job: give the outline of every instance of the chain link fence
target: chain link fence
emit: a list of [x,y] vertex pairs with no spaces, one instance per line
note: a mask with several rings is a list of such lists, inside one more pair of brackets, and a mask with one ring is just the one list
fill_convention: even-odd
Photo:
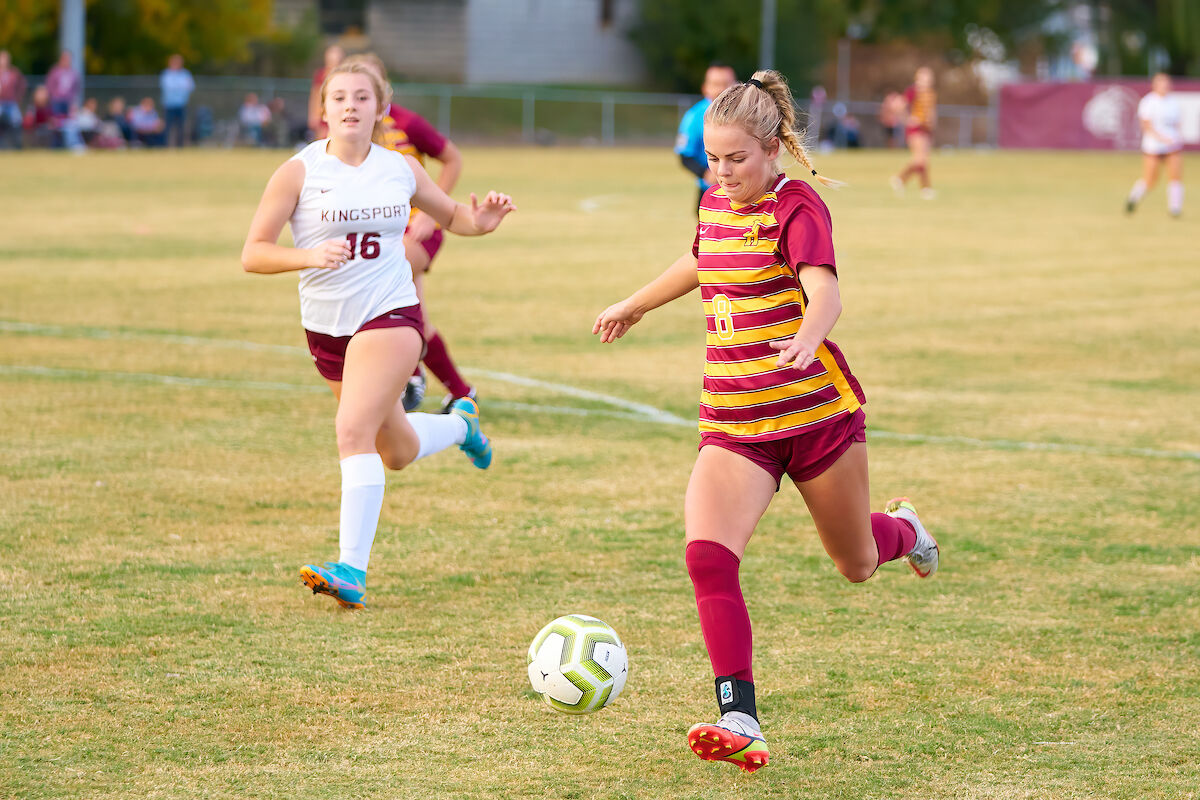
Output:
[[[421,114],[448,136],[463,142],[594,145],[604,146],[641,144],[670,147],[682,114],[699,99],[693,95],[531,87],[489,87],[394,83],[395,101]],[[304,79],[198,76],[189,107],[190,139],[207,145],[232,146],[242,141],[237,124],[237,111],[246,95],[253,92],[264,105],[278,99],[270,144],[290,145],[305,138],[310,81]],[[893,143],[878,121],[879,102],[855,101],[810,108],[810,140],[816,136],[836,146],[883,146]],[[997,137],[992,107],[939,105],[937,145],[961,147],[994,146]],[[87,76],[85,96],[98,98],[102,115],[111,99],[120,95],[130,107],[146,96],[159,101],[159,76]]]

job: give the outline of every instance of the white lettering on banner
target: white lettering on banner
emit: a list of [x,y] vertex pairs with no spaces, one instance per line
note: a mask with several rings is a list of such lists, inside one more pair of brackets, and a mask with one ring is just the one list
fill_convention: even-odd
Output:
[[1112,141],[1114,146],[1119,149],[1133,149],[1139,145],[1141,138],[1140,124],[1137,119],[1137,109],[1140,98],[1136,92],[1124,86],[1111,85],[1098,89],[1084,107],[1082,115],[1083,126],[1094,138]]

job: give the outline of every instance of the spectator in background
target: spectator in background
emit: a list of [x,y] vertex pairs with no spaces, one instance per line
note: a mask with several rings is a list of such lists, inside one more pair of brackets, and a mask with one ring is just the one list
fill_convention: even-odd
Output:
[[282,148],[291,147],[293,144],[306,141],[307,126],[306,122],[294,119],[288,112],[284,97],[277,96],[270,101],[268,108],[271,114],[269,129],[265,136],[265,143],[269,146]]
[[327,48],[324,53],[324,64],[313,75],[308,105],[308,127],[314,140],[327,137],[328,128],[322,117],[322,105],[320,97],[320,90],[329,71],[338,65],[345,57],[345,52],[340,46],[334,45]]
[[12,65],[9,51],[0,50],[0,147],[21,147],[22,141],[23,114],[22,110],[27,88],[26,81],[21,71]]
[[169,56],[167,68],[160,73],[160,85],[165,122],[164,140],[168,146],[181,147],[186,141],[187,107],[195,85],[192,75],[183,65],[183,58],[179,53]]
[[48,91],[50,108],[54,114],[63,117],[69,116],[78,104],[82,86],[82,80],[80,75],[73,65],[71,52],[65,50],[61,52],[59,60],[46,76],[45,85]]
[[264,142],[263,137],[264,129],[271,119],[271,113],[267,106],[261,103],[256,93],[251,92],[246,95],[238,113],[238,119],[243,141],[254,146],[262,146]]
[[690,108],[682,117],[676,140],[675,151],[680,157],[682,165],[696,176],[698,188],[697,207],[704,193],[716,180],[709,168],[703,140],[704,114],[713,100],[723,91],[737,81],[736,74],[732,66],[714,61],[707,69],[702,87],[703,98]]
[[55,116],[51,106],[50,93],[45,85],[40,85],[34,89],[31,104],[24,117],[23,125],[30,137],[32,146],[49,148],[56,144],[56,133]]
[[906,104],[902,95],[894,90],[886,94],[881,104],[878,118],[885,137],[885,146],[889,148],[895,147],[898,141],[900,132],[900,126]]
[[98,135],[101,121],[98,115],[98,102],[95,97],[86,99],[74,118],[75,125],[85,145],[91,146]]
[[136,141],[147,147],[159,147],[165,144],[163,133],[165,126],[155,107],[154,100],[150,97],[144,97],[140,103],[129,112],[129,122]]
[[132,127],[130,123],[125,101],[122,96],[116,96],[108,103],[108,111],[105,121],[111,124],[126,145],[132,143],[134,139]]

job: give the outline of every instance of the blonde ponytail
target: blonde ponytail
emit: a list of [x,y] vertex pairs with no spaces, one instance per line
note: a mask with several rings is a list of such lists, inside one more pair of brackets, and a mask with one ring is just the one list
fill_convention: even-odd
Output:
[[841,186],[842,182],[819,175],[804,145],[804,130],[798,130],[794,100],[785,78],[775,70],[758,70],[747,83],[730,85],[712,104],[705,115],[705,124],[737,125],[759,141],[765,149],[777,136],[783,147],[823,185],[831,188]]

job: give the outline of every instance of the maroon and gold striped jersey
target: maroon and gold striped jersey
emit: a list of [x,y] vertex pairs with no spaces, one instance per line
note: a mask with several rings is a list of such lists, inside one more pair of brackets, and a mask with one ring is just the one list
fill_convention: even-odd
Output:
[[827,266],[836,272],[831,219],[826,205],[807,183],[782,177],[757,201],[745,205],[733,203],[718,186],[707,191],[702,199],[693,251],[698,260],[698,274],[707,326],[706,366],[700,408],[700,431],[716,432],[748,441],[767,441],[789,437],[828,423],[859,408],[866,398],[836,344],[826,339],[818,349],[817,358],[806,370],[775,366],[778,355],[768,342],[791,338],[799,329],[808,302],[797,275],[801,265]]

